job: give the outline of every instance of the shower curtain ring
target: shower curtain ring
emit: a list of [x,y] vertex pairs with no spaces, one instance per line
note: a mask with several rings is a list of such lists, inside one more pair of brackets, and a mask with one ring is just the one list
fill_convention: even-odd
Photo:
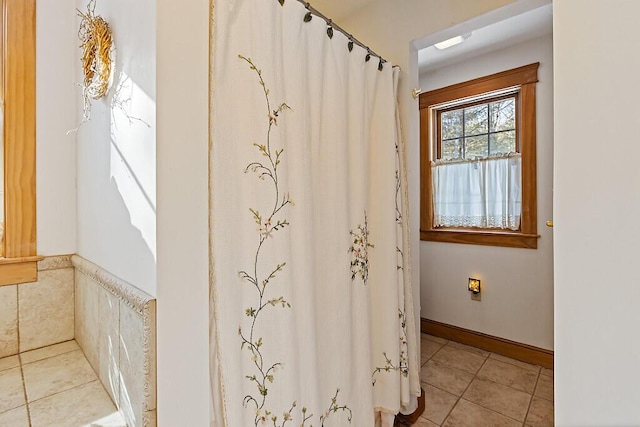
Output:
[[328,26],[326,31],[329,38],[332,39],[334,34],[333,26],[332,21],[333,20],[329,19],[326,21]]

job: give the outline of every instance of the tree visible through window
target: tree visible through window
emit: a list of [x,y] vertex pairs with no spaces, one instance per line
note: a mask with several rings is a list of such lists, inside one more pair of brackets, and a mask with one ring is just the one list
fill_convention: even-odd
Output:
[[462,107],[454,107],[450,109],[438,111],[438,119],[440,126],[438,150],[438,158],[447,160],[480,158],[517,151],[516,126],[516,94],[507,97],[484,101],[480,104]]

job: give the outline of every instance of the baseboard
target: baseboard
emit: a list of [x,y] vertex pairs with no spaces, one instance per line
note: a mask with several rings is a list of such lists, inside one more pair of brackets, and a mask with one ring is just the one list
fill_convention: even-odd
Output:
[[427,319],[421,318],[421,332],[475,347],[528,363],[544,367],[549,369],[553,369],[554,359],[554,353],[553,351],[540,348],[521,343],[450,325]]
[[423,413],[425,409],[425,394],[424,389],[421,389],[421,394],[418,398],[418,406],[416,410],[412,413],[407,415],[399,414],[395,417],[397,421],[401,421],[405,424],[411,425],[417,422],[420,417]]

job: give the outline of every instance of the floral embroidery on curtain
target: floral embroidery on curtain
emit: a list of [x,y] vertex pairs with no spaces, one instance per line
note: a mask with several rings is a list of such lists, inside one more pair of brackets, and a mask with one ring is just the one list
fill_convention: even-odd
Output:
[[352,244],[349,249],[348,252],[352,254],[351,267],[351,279],[353,282],[358,275],[361,279],[366,287],[369,274],[369,258],[368,254],[369,248],[374,248],[374,245],[369,242],[369,234],[366,211],[364,214],[364,223],[358,225],[356,230],[351,230],[349,232],[353,239]]
[[[256,290],[257,304],[246,309],[244,314],[251,319],[248,336],[241,325],[237,331],[241,339],[241,348],[246,349],[250,352],[256,373],[245,376],[247,380],[255,385],[257,393],[246,395],[243,400],[244,407],[252,407],[255,413],[254,425],[273,423],[273,427],[283,427],[294,418],[293,412],[298,405],[296,401],[279,418],[279,413],[269,409],[268,401],[269,395],[269,385],[275,381],[278,370],[283,368],[283,363],[268,361],[269,354],[265,349],[266,345],[258,331],[258,320],[261,313],[271,307],[291,308],[291,304],[283,296],[269,297],[267,287],[286,266],[286,262],[279,263],[263,278],[258,274],[263,245],[268,238],[273,237],[274,233],[291,224],[285,219],[278,219],[278,214],[288,205],[294,204],[288,193],[281,194],[279,184],[278,169],[284,149],[271,149],[271,133],[280,114],[291,107],[282,102],[277,108],[272,110],[269,97],[269,90],[262,76],[262,71],[256,67],[250,58],[240,55],[240,59],[244,60],[257,75],[259,79],[259,83],[263,90],[266,103],[268,126],[265,144],[253,144],[267,161],[253,161],[245,167],[244,173],[252,171],[262,180],[272,181],[274,194],[274,203],[267,218],[263,217],[257,209],[249,208],[253,218],[258,227],[259,238],[256,251],[254,264],[249,272],[242,270],[238,276]],[[350,407],[337,404],[339,390],[338,388],[327,411],[319,417],[321,427],[331,415],[339,411],[346,412],[348,422],[351,423],[352,413]],[[300,427],[305,427],[307,422],[314,418],[314,414],[308,413],[307,408],[303,406],[300,411],[301,422]]]
[[[397,247],[396,245],[398,281],[400,288],[399,293],[404,295],[404,273],[404,254],[401,248],[404,244],[403,230],[405,226],[402,211],[403,201],[401,173],[401,160],[400,139],[397,137],[395,147],[396,160],[395,183],[395,197],[396,217]],[[398,310],[398,317],[400,321],[400,334],[399,343],[400,351],[398,363],[394,363],[389,357],[386,351],[382,353],[385,360],[384,367],[377,366],[372,373],[372,385],[376,385],[376,376],[381,373],[399,372],[406,379],[409,375],[409,358],[408,351],[407,318],[403,303]]]
[[338,30],[329,38],[325,20],[304,18],[309,11],[297,1],[234,0],[216,3],[213,35],[211,124],[211,366],[213,426],[336,427],[345,425],[391,427],[398,411],[411,412],[420,393],[418,343],[411,287],[406,198],[406,178],[398,150],[403,150],[397,119],[398,70],[371,60],[371,53],[354,43]]

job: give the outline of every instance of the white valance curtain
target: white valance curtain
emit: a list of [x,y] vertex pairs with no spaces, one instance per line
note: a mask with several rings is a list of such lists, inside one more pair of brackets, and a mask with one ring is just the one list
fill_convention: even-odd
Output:
[[212,99],[211,198],[212,202],[211,361],[214,426],[236,427],[257,426],[392,426],[396,412],[413,410],[420,392],[418,351],[409,267],[403,145],[400,140],[396,118],[398,72],[385,63],[380,72],[378,57],[365,62],[367,51],[349,44],[349,40],[336,30],[329,38],[327,23],[317,17],[305,20],[306,8],[295,0],[216,0],[214,9]]
[[521,187],[522,177],[522,161],[520,153],[511,154],[475,160],[449,161],[433,161],[432,168],[434,203],[434,227],[473,227],[518,230],[520,226],[522,191]]

